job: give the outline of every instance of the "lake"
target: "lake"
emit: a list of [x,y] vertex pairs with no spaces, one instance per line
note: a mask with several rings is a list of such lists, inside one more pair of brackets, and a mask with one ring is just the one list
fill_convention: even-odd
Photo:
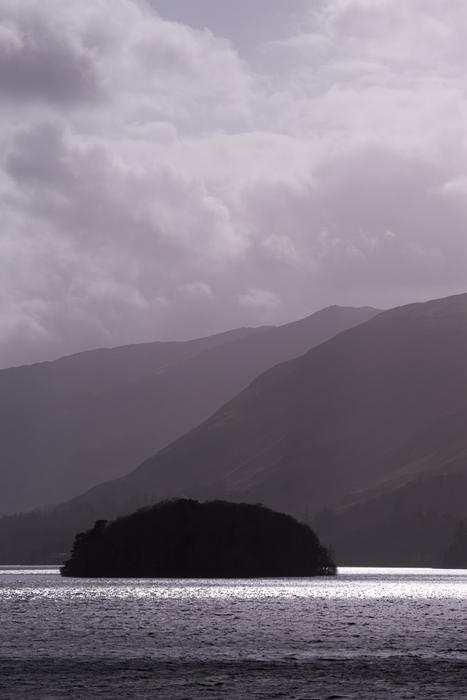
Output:
[[467,698],[467,571],[399,569],[341,568],[336,578],[236,580],[100,580],[60,578],[57,568],[0,567],[0,698],[212,698],[321,698],[372,698]]

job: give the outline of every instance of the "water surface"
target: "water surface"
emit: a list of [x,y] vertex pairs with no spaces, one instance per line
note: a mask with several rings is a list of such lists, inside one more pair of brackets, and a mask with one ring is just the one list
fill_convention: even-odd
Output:
[[211,698],[467,698],[467,572],[414,569],[341,569],[338,578],[235,580],[62,579],[55,568],[0,567],[0,610],[2,621],[0,644],[0,698],[51,697],[108,698],[122,697]]

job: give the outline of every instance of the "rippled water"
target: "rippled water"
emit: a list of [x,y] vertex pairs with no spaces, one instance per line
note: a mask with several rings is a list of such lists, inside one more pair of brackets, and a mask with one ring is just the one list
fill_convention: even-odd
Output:
[[126,697],[193,698],[467,698],[467,572],[399,569],[341,569],[337,578],[257,580],[96,580],[62,579],[55,569],[0,567],[0,698],[122,698]]

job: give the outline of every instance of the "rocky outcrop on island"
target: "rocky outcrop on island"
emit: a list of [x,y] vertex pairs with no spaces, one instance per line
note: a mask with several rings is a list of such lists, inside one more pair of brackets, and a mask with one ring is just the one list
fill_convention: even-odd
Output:
[[227,578],[282,577],[331,575],[336,574],[336,567],[330,555],[311,528],[288,515],[273,511],[260,505],[242,504],[219,501],[200,503],[194,500],[181,499],[161,503],[110,522],[102,520],[96,522],[93,529],[77,535],[71,557],[61,568],[62,576],[91,577]]

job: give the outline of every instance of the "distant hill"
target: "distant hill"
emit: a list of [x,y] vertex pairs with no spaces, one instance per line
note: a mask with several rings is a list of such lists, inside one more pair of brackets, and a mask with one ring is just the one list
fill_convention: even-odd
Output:
[[110,518],[164,498],[182,497],[258,502],[314,523],[325,544],[333,546],[338,563],[374,564],[439,565],[450,540],[464,515],[467,492],[467,294],[411,305],[379,314],[367,322],[343,332],[297,358],[269,369],[198,427],[187,433],[123,478],[104,484],[51,511],[0,521],[0,560],[51,560],[70,545],[71,533],[101,518]]
[[429,469],[422,475],[417,474],[406,483],[388,484],[377,495],[365,492],[359,495],[358,502],[339,504],[334,508],[321,513],[313,522],[325,542],[332,543],[332,549],[340,565],[359,565],[362,561],[366,565],[379,566],[429,566],[459,568],[467,566],[467,530],[461,526],[466,514],[467,484],[467,461],[451,463],[441,461],[439,468]]
[[334,575],[337,571],[334,562],[309,526],[299,523],[290,516],[272,511],[259,505],[241,504],[218,501],[204,503],[186,499],[161,503],[111,522],[97,521],[93,529],[77,535],[71,557],[61,569],[62,576],[95,577],[221,578],[235,578]]
[[459,524],[452,538],[448,543],[444,551],[443,565],[448,568],[467,569],[467,519]]
[[220,406],[245,387],[260,372],[283,360],[294,357],[344,329],[366,320],[376,314],[377,310],[331,307],[302,320],[277,328],[239,329],[202,339],[184,342],[151,343],[85,352],[55,361],[0,371],[0,513],[10,513],[65,500],[98,483],[124,475],[144,460],[205,419]]

